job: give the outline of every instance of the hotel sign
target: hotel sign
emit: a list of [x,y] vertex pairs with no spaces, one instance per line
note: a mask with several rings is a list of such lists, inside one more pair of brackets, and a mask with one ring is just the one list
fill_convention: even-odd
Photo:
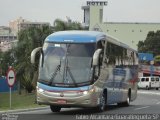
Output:
[[107,6],[107,3],[109,2],[105,1],[87,1],[87,6]]

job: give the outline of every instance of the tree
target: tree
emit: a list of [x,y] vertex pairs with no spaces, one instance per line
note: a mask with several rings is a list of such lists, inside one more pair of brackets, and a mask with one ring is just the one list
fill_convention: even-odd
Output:
[[160,65],[160,55],[158,55],[154,57],[154,64],[156,65]]
[[32,91],[34,87],[32,83],[33,83],[33,80],[34,74],[38,69],[38,57],[36,60],[36,64],[33,66],[30,62],[30,55],[33,49],[37,47],[41,47],[42,46],[45,39],[48,35],[52,33],[52,31],[50,27],[48,26],[44,26],[39,28],[35,27],[31,27],[27,29],[22,30],[18,33],[18,37],[19,41],[18,40],[17,47],[13,49],[15,50],[13,51],[15,59],[16,59],[15,68],[17,72],[16,76],[18,81],[19,79],[21,82],[21,86],[22,86],[28,91],[26,92],[30,92]]
[[[53,32],[50,26],[44,26],[39,28],[35,27],[32,27],[22,30],[18,33],[18,41],[19,39],[17,46],[13,51],[15,60],[15,68],[17,72],[16,73],[16,78],[21,82],[21,86],[22,86],[29,92],[31,92],[35,86],[34,85],[36,81],[37,83],[38,70],[39,54],[36,58],[35,66],[30,63],[30,55],[33,49],[37,47],[41,47],[43,44],[46,37]],[[80,23],[74,22],[66,22],[59,19],[56,19],[54,22],[54,31],[71,30],[76,30],[83,29],[83,28]]]
[[152,31],[150,31],[147,36],[146,40],[142,41],[139,41],[138,46],[138,51],[141,52],[147,53],[151,53],[155,56],[160,54],[160,48],[159,50],[160,46],[160,30],[156,32]]
[[80,23],[76,22],[72,22],[71,20],[69,21],[64,21],[60,19],[56,19],[54,22],[54,31],[59,31],[72,30],[88,30],[88,28],[84,28]]
[[6,76],[6,72],[7,72],[9,66],[13,66],[14,64],[14,57],[12,53],[12,50],[10,50],[6,52],[1,52],[0,55],[0,63],[1,75]]

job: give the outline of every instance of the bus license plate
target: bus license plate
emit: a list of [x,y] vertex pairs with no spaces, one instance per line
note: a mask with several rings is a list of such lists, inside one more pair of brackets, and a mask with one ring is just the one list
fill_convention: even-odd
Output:
[[62,104],[66,104],[67,103],[66,100],[57,100],[57,103]]

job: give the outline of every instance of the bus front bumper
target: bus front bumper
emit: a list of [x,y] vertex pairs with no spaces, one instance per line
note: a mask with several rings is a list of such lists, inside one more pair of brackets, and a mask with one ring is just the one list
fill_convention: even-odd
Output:
[[94,88],[92,89],[88,91],[68,91],[54,92],[39,90],[37,90],[37,102],[38,104],[51,105],[59,106],[64,107],[95,107],[99,105],[99,92],[97,91]]

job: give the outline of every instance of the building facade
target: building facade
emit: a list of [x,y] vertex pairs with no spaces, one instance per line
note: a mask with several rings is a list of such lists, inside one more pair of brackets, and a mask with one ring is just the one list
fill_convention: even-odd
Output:
[[11,28],[11,31],[15,34],[13,35],[17,35],[17,33],[21,30],[31,27],[39,27],[46,26],[50,26],[50,23],[48,22],[35,22],[29,21],[25,19],[24,19],[21,17],[18,18],[18,19],[10,21],[9,24],[9,28]]
[[[93,30],[105,32],[107,34],[112,36],[116,38],[122,42],[125,43],[135,49],[137,49],[137,45],[139,41],[144,41],[146,38],[149,31],[155,31],[160,30],[160,23],[142,23],[134,22],[136,23],[122,22],[103,22],[103,7],[104,7],[108,4],[102,4],[101,1],[95,1],[91,1],[92,4],[88,4],[88,2],[86,6],[82,6],[82,8],[84,11],[84,24],[87,26],[89,26],[89,30]],[[97,3],[99,2],[99,4]]]
[[23,17],[20,17],[15,20],[10,21],[9,23],[9,27],[14,34],[14,35],[18,35],[17,34],[20,29],[19,28],[19,24],[26,22],[29,22],[27,20],[22,18]]
[[50,26],[50,23],[46,22],[32,22],[22,18],[23,17],[19,17],[18,19],[10,21],[9,23],[9,27],[4,26],[0,26],[0,50],[3,52],[7,51],[12,48],[16,46],[18,41],[17,35],[20,30],[22,30],[26,29],[30,27],[35,27]]
[[0,51],[4,52],[10,49],[11,49],[11,44],[9,44],[17,39],[17,38],[12,32],[10,28],[6,26],[0,26]]
[[[160,23],[141,23],[137,22],[133,23],[127,22],[103,22],[103,7],[107,6],[106,2],[104,1],[87,1],[87,3],[84,7],[83,5],[82,8],[84,12],[84,23],[82,23],[86,26],[89,26],[89,30],[97,31],[101,31],[106,33],[107,34],[112,36],[122,42],[137,50],[137,45],[139,41],[144,41],[146,38],[149,31],[153,31],[155,32],[158,30],[160,30]],[[153,76],[160,76],[160,66],[153,66],[153,68],[151,71],[151,65],[140,65],[140,69],[139,76],[150,76],[152,72]]]
[[16,37],[12,32],[10,28],[6,26],[0,26],[0,43],[6,41],[11,41],[16,39]]

